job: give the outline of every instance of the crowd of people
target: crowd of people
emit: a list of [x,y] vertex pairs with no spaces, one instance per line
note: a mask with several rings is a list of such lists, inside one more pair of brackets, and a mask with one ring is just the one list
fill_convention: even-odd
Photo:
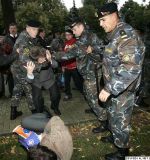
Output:
[[[6,72],[1,74],[1,81],[4,82],[3,75],[7,74],[7,81],[11,98],[11,108],[10,119],[13,120],[22,115],[22,112],[17,110],[21,97],[25,94],[29,108],[32,114],[46,112],[51,118],[51,114],[46,109],[42,92],[43,88],[49,91],[51,104],[51,108],[57,116],[61,115],[59,108],[59,103],[61,98],[60,89],[64,84],[65,93],[64,101],[68,101],[72,98],[72,94],[70,85],[71,77],[73,78],[75,86],[84,97],[90,108],[86,112],[94,113],[101,124],[97,127],[92,129],[93,133],[100,133],[106,131],[110,131],[110,136],[106,137],[102,137],[101,141],[113,143],[116,147],[118,151],[105,155],[105,159],[110,160],[122,160],[124,157],[129,155],[129,135],[131,119],[136,93],[140,85],[141,76],[145,50],[144,44],[136,30],[120,19],[118,12],[117,6],[114,2],[106,4],[99,9],[98,8],[97,17],[101,26],[107,34],[108,43],[104,45],[103,40],[89,30],[81,17],[74,17],[70,19],[69,27],[65,32],[65,41],[62,40],[59,33],[57,33],[55,38],[50,40],[45,38],[45,31],[40,28],[40,22],[33,20],[28,21],[25,30],[18,34],[16,24],[10,24],[9,33],[4,39],[1,45],[1,52],[6,54],[0,56],[0,66],[6,67]],[[56,76],[59,71],[60,69],[64,76],[64,83],[60,85]]]

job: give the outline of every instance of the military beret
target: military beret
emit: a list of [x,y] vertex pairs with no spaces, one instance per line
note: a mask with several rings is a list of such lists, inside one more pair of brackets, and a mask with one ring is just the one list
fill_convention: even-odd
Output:
[[97,16],[99,18],[101,18],[112,13],[117,12],[118,12],[118,8],[116,3],[112,2],[104,4],[101,8],[98,9]]
[[75,17],[71,19],[69,23],[69,27],[72,28],[79,23],[83,23],[84,25],[84,22],[82,18],[79,17]]
[[65,33],[68,33],[73,35],[73,31],[71,29],[67,29],[66,31],[65,29]]
[[28,26],[32,27],[39,28],[41,24],[39,21],[33,20],[29,20],[27,23]]

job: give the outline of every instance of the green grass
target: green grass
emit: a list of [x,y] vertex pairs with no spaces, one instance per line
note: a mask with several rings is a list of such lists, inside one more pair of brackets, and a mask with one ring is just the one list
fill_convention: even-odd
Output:
[[[102,134],[92,134],[91,130],[96,124],[97,126],[97,122],[87,122],[89,123],[80,124],[72,126],[69,127],[72,134],[74,146],[74,152],[72,158],[72,160],[104,160],[104,155],[110,152],[112,152],[116,150],[114,146],[112,144],[106,143],[101,142],[100,140],[102,136],[106,136],[110,133],[107,132]],[[139,156],[141,155],[150,156],[150,113],[144,112],[137,112],[133,114],[132,122],[131,139],[130,155],[133,156]],[[6,136],[0,137],[0,160],[26,160],[26,151],[22,148],[18,142],[17,136],[15,135],[11,135],[13,136]]]

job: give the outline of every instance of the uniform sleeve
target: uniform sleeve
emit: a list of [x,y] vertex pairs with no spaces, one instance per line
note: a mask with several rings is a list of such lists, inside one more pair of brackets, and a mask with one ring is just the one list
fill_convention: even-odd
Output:
[[51,64],[52,68],[57,68],[58,66],[58,62],[56,61],[52,58]]
[[81,47],[79,47],[76,45],[74,45],[74,47],[70,49],[66,52],[61,52],[53,53],[53,56],[55,59],[61,61],[59,60],[64,61],[69,60],[77,57],[77,56],[81,49]]
[[96,34],[94,34],[92,38],[92,44],[91,44],[93,49],[93,53],[95,53],[102,54],[102,53],[104,46],[103,41],[102,40],[98,38]]
[[138,38],[134,38],[130,37],[132,38],[122,38],[117,48],[119,56],[120,61],[118,66],[113,68],[112,72],[113,72],[112,76],[109,81],[105,84],[105,89],[109,92],[114,95],[117,95],[125,90],[135,82],[139,79],[142,69],[142,63],[143,63],[145,47],[142,41],[138,40]]

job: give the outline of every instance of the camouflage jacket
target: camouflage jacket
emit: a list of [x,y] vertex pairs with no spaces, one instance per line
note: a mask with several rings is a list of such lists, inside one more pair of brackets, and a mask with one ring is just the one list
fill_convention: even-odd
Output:
[[103,71],[105,86],[105,90],[112,94],[116,96],[128,89],[134,91],[138,86],[140,82],[140,78],[142,69],[142,65],[144,57],[145,47],[143,43],[138,35],[134,29],[129,25],[125,23],[120,21],[115,29],[108,35],[109,39],[109,44],[105,46],[105,48],[103,56]]
[[[92,33],[87,30],[84,30],[82,34],[76,42],[71,49],[66,52],[68,54],[65,54],[65,52],[59,52],[54,54],[54,57],[55,55],[56,59],[60,59],[65,61],[68,60],[75,58],[76,58],[77,68],[79,72],[83,77],[85,79],[95,79],[95,65],[96,63],[97,71],[101,66],[101,59],[100,52],[102,52],[103,43],[102,42],[96,35],[97,34]],[[86,52],[86,50],[89,45],[93,47],[94,48],[94,52],[92,54],[88,55]],[[101,72],[97,72],[101,75]]]
[[[35,39],[32,39],[29,34],[25,31],[21,32],[17,40],[16,41],[16,42],[13,49],[13,53],[17,52],[17,49],[19,49],[19,56],[17,60],[12,64],[11,69],[12,72],[15,77],[19,79],[25,79],[26,77],[26,69],[24,67],[28,61],[31,61],[30,54],[30,52],[31,48],[37,45],[38,45],[36,37]],[[42,65],[40,65],[35,62],[36,66],[36,71],[40,70],[41,66]],[[43,64],[46,65],[47,67],[47,64]]]

